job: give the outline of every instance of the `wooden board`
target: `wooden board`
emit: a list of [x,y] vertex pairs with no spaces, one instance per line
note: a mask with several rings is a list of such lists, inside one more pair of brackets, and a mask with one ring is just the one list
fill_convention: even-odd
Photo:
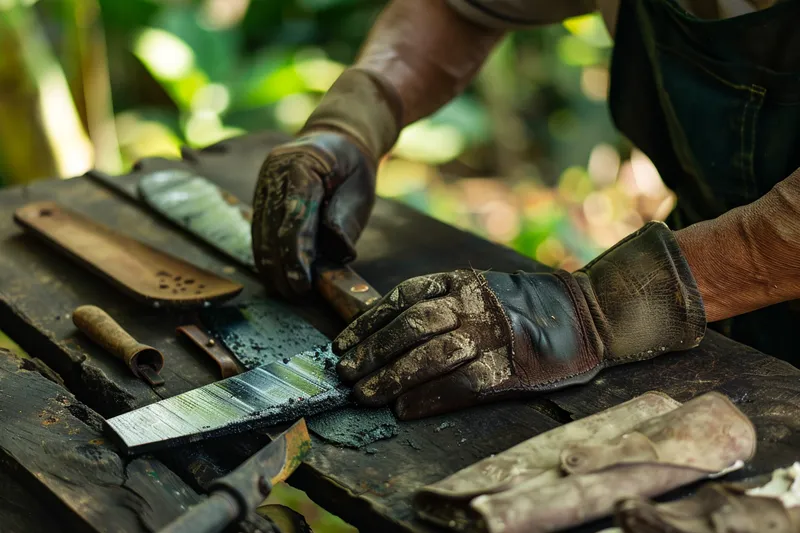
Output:
[[[764,435],[756,464],[757,470],[783,466],[789,445],[797,444],[800,411],[795,401],[800,390],[800,371],[775,359],[711,333],[701,347],[686,354],[677,354],[605,371],[590,385],[540,399],[485,406],[442,417],[402,424],[398,437],[374,444],[368,452],[337,448],[315,439],[312,457],[289,481],[309,494],[315,501],[365,531],[435,531],[414,518],[409,499],[414,490],[554,426],[628,399],[646,390],[663,390],[682,400],[717,387],[741,403],[756,420]],[[10,212],[29,200],[55,199],[104,223],[220,274],[229,276],[246,286],[241,299],[264,294],[257,279],[233,267],[229,260],[107,188],[82,178],[61,182],[38,183],[26,189],[11,189],[0,193],[0,329],[10,331],[19,342],[59,371],[79,398],[108,417],[156,400],[159,396],[122,366],[77,334],[65,315],[78,305],[90,303],[104,308],[137,338],[162,350],[166,356],[164,397],[210,382],[217,377],[212,363],[175,338],[174,328],[194,319],[190,314],[181,316],[145,309],[25,236],[11,223]],[[410,276],[462,267],[540,270],[544,267],[509,250],[435,221],[397,203],[380,200],[360,244],[356,270],[383,293]],[[252,136],[240,142],[228,141],[182,165],[200,165],[204,174],[246,201],[252,193],[258,168],[275,137]],[[267,441],[262,433],[224,439],[159,456],[187,481],[198,487],[235,466]],[[338,331],[342,324],[321,302],[303,307],[292,306],[330,337]],[[147,160],[138,166],[139,173],[176,164],[163,160]],[[766,376],[776,387],[754,393],[756,376]],[[120,188],[134,189],[137,173],[114,180]]]
[[52,511],[40,499],[40,495],[36,494],[23,485],[8,468],[0,468],[0,521],[3,525],[2,532],[7,533],[26,533],[44,531],[51,533],[68,533],[64,526],[57,520]]
[[[69,531],[110,531],[129,532],[156,531],[178,516],[189,506],[199,501],[200,497],[171,471],[158,461],[141,457],[129,462],[120,457],[101,432],[102,419],[62,387],[34,372],[23,370],[21,361],[7,351],[0,350],[0,409],[4,428],[0,435],[0,461],[17,484],[30,487],[30,494],[49,494],[51,498],[40,498],[37,503],[48,511],[42,516],[33,516],[30,511],[16,513],[17,527],[24,528],[33,522],[46,523],[54,518]],[[9,487],[3,486],[1,500],[10,501]]]

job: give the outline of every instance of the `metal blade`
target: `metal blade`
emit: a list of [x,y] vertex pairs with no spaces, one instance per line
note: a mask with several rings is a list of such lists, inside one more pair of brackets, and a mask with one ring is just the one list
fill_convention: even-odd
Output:
[[278,361],[144,407],[107,420],[105,424],[128,454],[137,454],[209,438],[253,429],[260,426],[270,426],[349,404],[350,389],[340,383],[335,371],[336,358],[327,345],[316,350],[295,355],[286,362]]
[[223,342],[245,368],[250,369],[284,359],[289,354],[298,353],[329,342],[329,339],[296,313],[288,306],[277,300],[259,300],[244,303],[237,306],[224,306],[205,309],[200,312],[201,321],[212,333],[215,338]]
[[205,178],[184,170],[176,169],[158,171],[144,176],[139,180],[138,189],[140,197],[154,210],[254,271],[255,265],[252,253],[251,223],[252,217],[252,209]]

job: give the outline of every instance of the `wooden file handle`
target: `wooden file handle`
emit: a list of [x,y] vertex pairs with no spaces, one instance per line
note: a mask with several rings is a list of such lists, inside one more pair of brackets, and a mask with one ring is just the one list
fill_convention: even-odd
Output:
[[77,308],[72,314],[73,323],[93,341],[124,362],[136,376],[147,381],[152,385],[164,384],[158,374],[164,365],[164,358],[161,352],[150,346],[138,342],[130,335],[112,318],[104,311],[97,306],[85,305]]

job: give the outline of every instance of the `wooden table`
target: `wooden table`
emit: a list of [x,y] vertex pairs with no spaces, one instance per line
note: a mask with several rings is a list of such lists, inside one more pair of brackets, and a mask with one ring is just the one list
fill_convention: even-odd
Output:
[[[96,180],[84,177],[61,181],[45,181],[0,192],[0,326],[37,360],[22,362],[0,351],[0,488],[0,524],[9,523],[10,531],[30,531],[32,527],[149,532],[163,525],[196,500],[209,480],[234,467],[267,441],[269,430],[231,437],[131,461],[122,458],[102,436],[99,420],[214,381],[217,375],[212,364],[175,338],[175,328],[194,320],[194,315],[147,309],[20,230],[12,221],[12,211],[27,202],[52,199],[139,239],[244,284],[241,300],[263,293],[259,281],[225,258]],[[315,438],[312,457],[290,479],[291,484],[307,492],[315,501],[365,532],[438,531],[416,519],[409,503],[413,490],[569,420],[597,412],[649,390],[660,390],[682,401],[714,389],[729,395],[756,424],[759,434],[758,456],[737,476],[755,475],[793,462],[800,454],[800,369],[711,332],[698,349],[604,371],[591,383],[542,398],[484,406],[441,417],[401,424],[399,436],[373,444],[375,453],[339,448]],[[356,270],[383,293],[410,276],[468,266],[504,271],[545,269],[529,258],[433,220],[397,203],[380,200],[360,245]],[[102,306],[138,339],[162,350],[168,360],[163,375],[168,383],[158,394],[76,331],[68,315],[82,303]],[[261,158],[280,136],[265,134],[222,143],[204,152],[185,152],[184,161],[144,160],[132,174],[117,179],[118,187],[133,187],[142,172],[178,165],[195,167],[244,200],[250,198]],[[343,326],[322,302],[294,308],[327,335],[333,335]],[[52,370],[58,375],[47,381],[35,369]]]

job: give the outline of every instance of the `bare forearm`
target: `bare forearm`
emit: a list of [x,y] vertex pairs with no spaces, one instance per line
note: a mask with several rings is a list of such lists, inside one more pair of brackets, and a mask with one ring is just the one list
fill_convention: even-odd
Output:
[[675,233],[696,279],[705,303],[707,320],[712,322],[735,316],[780,302],[800,298],[800,171],[796,171],[758,201],[730,211],[716,219],[695,224]]
[[392,0],[376,21],[362,49],[355,66],[378,73],[395,88],[403,104],[403,126],[433,113],[462,91],[475,75],[493,48],[502,37],[503,32],[478,26],[461,17],[442,0]]

